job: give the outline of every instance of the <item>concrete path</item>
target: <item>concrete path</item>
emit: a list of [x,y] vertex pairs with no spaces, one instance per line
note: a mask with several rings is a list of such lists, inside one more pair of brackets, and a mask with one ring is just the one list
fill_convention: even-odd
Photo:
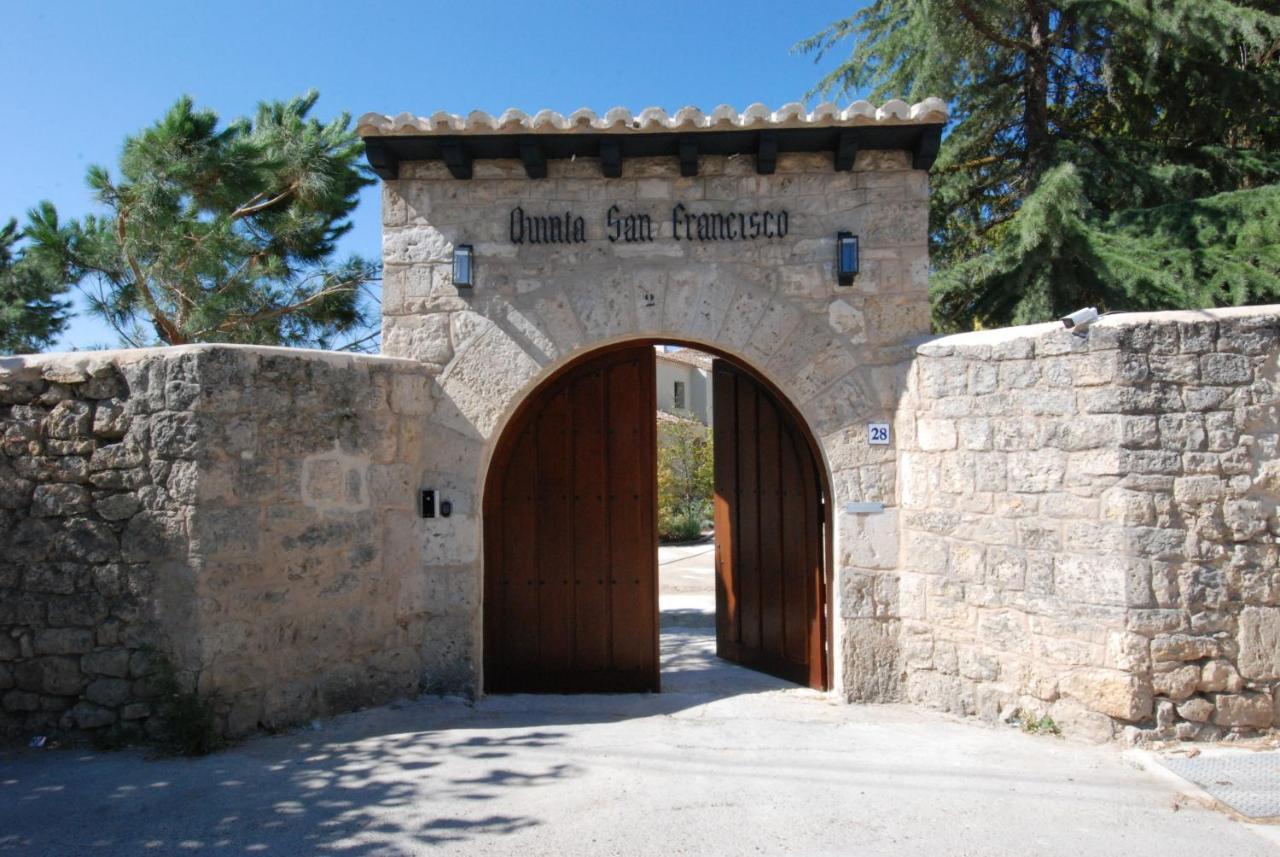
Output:
[[853,706],[710,658],[711,639],[703,628],[663,633],[665,693],[639,696],[496,697],[471,705],[459,700],[424,699],[337,718],[296,733],[260,738],[209,758],[151,760],[138,750],[109,754],[73,750],[0,752],[0,853],[35,855],[137,854],[396,855],[406,854],[629,855],[858,854],[1034,857],[1157,854],[1163,857],[1274,857],[1280,851],[1250,828],[1179,798],[1170,784],[1125,762],[1117,749],[1085,746],[894,706]]
[[665,629],[675,627],[694,627],[713,628],[715,606],[714,573],[715,548],[713,537],[709,536],[697,543],[684,545],[659,545],[659,603],[661,626]]

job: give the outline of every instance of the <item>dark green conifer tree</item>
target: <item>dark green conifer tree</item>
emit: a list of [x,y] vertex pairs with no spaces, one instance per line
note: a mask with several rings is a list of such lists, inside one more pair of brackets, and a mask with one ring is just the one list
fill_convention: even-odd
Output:
[[57,297],[69,288],[58,271],[51,271],[19,245],[21,233],[13,219],[0,229],[0,353],[32,353],[48,347],[67,324],[67,303]]
[[943,330],[1046,320],[1088,304],[1114,310],[1200,307],[1280,300],[1280,11],[1272,0],[878,0],[797,46],[820,55],[852,41],[851,56],[817,87],[821,91],[916,99],[935,94],[950,102],[953,117],[932,175],[931,230],[935,324]]
[[87,180],[107,213],[62,223],[48,202],[32,211],[26,232],[32,240],[32,254],[59,268],[88,294],[91,310],[109,322],[129,345],[209,341],[333,347],[372,340],[366,287],[379,277],[379,265],[354,257],[334,264],[335,243],[348,229],[359,190],[373,181],[359,162],[364,150],[345,113],[327,124],[308,117],[318,95],[313,92],[289,101],[260,104],[253,119],[239,119],[222,128],[214,112],[196,108],[190,98],[181,98],[158,123],[125,140],[117,178],[101,167],[90,167]]

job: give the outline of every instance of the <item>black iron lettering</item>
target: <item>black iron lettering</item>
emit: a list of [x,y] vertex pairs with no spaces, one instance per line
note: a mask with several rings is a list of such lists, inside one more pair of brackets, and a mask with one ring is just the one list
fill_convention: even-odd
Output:
[[522,208],[518,206],[510,212],[510,241],[515,244],[520,244],[524,242],[525,233],[523,217],[524,213]]

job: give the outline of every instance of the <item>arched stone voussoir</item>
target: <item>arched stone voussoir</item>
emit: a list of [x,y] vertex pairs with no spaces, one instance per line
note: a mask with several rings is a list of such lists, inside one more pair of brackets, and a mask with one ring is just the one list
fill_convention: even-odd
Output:
[[446,368],[440,379],[441,403],[437,413],[439,421],[464,434],[472,432],[481,438],[490,438],[510,404],[530,381],[538,376],[544,366],[515,337],[497,325],[491,325],[486,331],[478,335]]

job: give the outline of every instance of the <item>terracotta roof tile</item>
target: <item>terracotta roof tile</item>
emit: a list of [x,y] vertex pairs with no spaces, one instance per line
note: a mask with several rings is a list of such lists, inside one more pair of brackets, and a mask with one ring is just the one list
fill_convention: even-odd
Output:
[[824,103],[807,112],[800,102],[789,103],[773,112],[759,102],[740,112],[728,105],[720,105],[707,114],[695,107],[685,107],[671,114],[659,107],[649,107],[634,115],[626,108],[614,107],[601,116],[586,108],[574,111],[567,116],[546,109],[531,115],[517,109],[509,109],[496,117],[484,111],[474,111],[465,116],[440,111],[424,117],[403,113],[393,116],[368,112],[358,119],[358,131],[362,137],[392,136],[528,134],[619,133],[652,133],[666,131],[708,131],[881,125],[940,124],[948,120],[948,106],[940,99],[932,97],[912,105],[897,99],[887,101],[878,108],[862,99],[843,109],[832,103]]

